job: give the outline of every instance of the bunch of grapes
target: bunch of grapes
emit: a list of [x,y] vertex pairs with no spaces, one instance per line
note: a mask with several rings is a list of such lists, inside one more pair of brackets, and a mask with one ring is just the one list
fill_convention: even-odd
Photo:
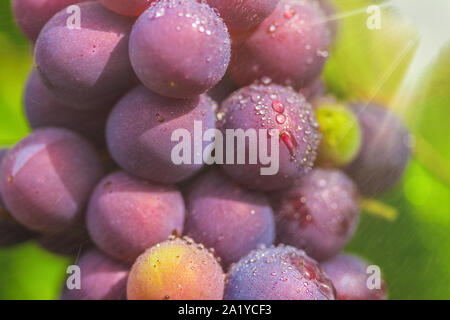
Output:
[[[82,271],[81,288],[63,288],[61,299],[385,299],[387,294],[384,282],[377,288],[367,287],[367,261],[340,253],[358,226],[361,196],[373,197],[392,187],[401,177],[409,158],[408,132],[399,119],[385,107],[364,101],[351,104],[328,95],[320,77],[338,30],[330,4],[325,0],[45,0],[13,0],[13,9],[18,25],[33,44],[35,65],[29,76],[24,95],[24,107],[32,132],[10,149],[0,151],[0,245],[7,247],[33,238],[52,253],[71,255],[83,251],[78,263]],[[211,133],[209,143],[201,140],[180,151],[173,133],[181,129],[190,138],[195,137],[197,125]],[[255,147],[263,148],[267,155],[278,154],[276,171],[272,174],[262,174],[267,167],[267,157],[255,157]],[[251,138],[251,133],[238,143],[238,137],[226,135],[233,130],[264,132]],[[175,152],[183,159],[200,161],[173,161]]]

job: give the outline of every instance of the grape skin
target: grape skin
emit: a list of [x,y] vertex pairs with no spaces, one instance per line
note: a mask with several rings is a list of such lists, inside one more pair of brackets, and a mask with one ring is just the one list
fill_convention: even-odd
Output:
[[335,286],[337,294],[337,300],[384,300],[387,298],[386,285],[383,279],[381,278],[380,289],[369,289],[367,285],[368,277],[372,274],[368,272],[369,263],[366,261],[356,256],[347,254],[340,254],[335,257],[323,263],[322,267],[326,273],[333,282]]
[[[0,191],[0,247],[8,247],[16,245],[26,241],[34,237],[34,233],[25,228],[19,224],[10,216],[5,207],[2,196]],[[8,149],[0,148],[0,168]]]
[[116,101],[122,94],[136,83],[136,78],[132,70],[128,54],[128,42],[133,19],[117,15],[108,10],[96,2],[86,2],[78,5],[80,9],[81,22],[80,29],[70,29],[67,25],[71,15],[64,10],[57,13],[46,25],[38,37],[35,48],[35,63],[46,84],[61,101],[78,109],[94,109],[101,108],[106,102],[110,103]]
[[15,219],[29,229],[45,233],[49,233],[61,231],[77,222],[84,209],[91,191],[103,174],[103,169],[99,158],[93,147],[82,137],[68,130],[60,128],[45,128],[36,130],[22,140],[7,153],[2,166],[0,187],[7,209]]
[[222,300],[224,288],[224,274],[219,264],[211,252],[207,250],[201,245],[197,244],[188,238],[172,238],[149,249],[138,258],[131,269],[127,286],[127,298],[130,300]]
[[[2,148],[0,148],[0,174],[1,172],[1,168],[3,161],[3,160],[6,155],[8,151],[8,149]],[[3,213],[5,210],[5,205],[3,201],[3,199],[1,193],[0,194],[0,213]]]
[[[247,138],[245,147],[246,155],[245,164],[237,164],[237,144],[235,140],[235,158],[233,164],[224,164],[222,167],[228,175],[240,183],[252,189],[264,191],[276,190],[288,187],[297,179],[312,168],[316,157],[320,139],[318,128],[312,109],[303,96],[297,93],[293,89],[266,82],[267,84],[255,84],[239,89],[223,102],[219,114],[221,118],[218,122],[218,126],[225,138],[227,129],[241,129],[245,131],[249,129],[254,129],[258,132],[262,129],[279,129],[279,136],[268,136],[268,153],[271,154],[271,139],[279,139],[279,172],[273,175],[261,175],[261,167],[268,167],[258,160],[257,164],[250,164],[248,157],[250,147]],[[257,138],[259,146],[259,135]]]
[[[217,105],[206,95],[190,99],[174,99],[161,96],[149,90],[143,86],[139,86],[124,96],[114,108],[108,120],[107,127],[107,138],[108,148],[115,161],[126,171],[141,178],[160,183],[176,183],[188,178],[197,172],[202,168],[203,163],[196,164],[192,158],[191,164],[174,164],[171,156],[172,150],[179,142],[171,142],[171,136],[174,130],[182,128],[192,133],[194,129],[194,121],[201,121],[203,132],[215,127]],[[194,155],[194,143],[192,143],[191,155]],[[202,150],[206,147],[208,143],[204,143]]]
[[190,0],[163,0],[157,2],[139,17],[133,28],[130,38],[130,58],[134,69],[141,82],[150,89],[162,95],[175,98],[191,98],[203,93],[219,82],[224,75],[230,59],[230,38],[226,27],[223,22],[208,5]]
[[280,0],[207,0],[207,2],[211,7],[215,8],[230,29],[236,29],[240,30],[244,29],[248,29],[260,23],[272,13]]
[[109,175],[102,180],[95,189],[88,206],[87,221],[88,230],[94,243],[103,251],[116,259],[129,264],[133,263],[138,256],[148,248],[167,239],[172,233],[181,234],[183,230],[185,205],[181,193],[173,186],[166,185],[152,184],[129,175],[122,171],[118,171]]
[[315,169],[300,178],[294,187],[281,191],[273,196],[273,205],[276,219],[277,231],[277,242],[288,244],[305,250],[308,255],[319,261],[327,259],[338,253],[349,240],[356,230],[359,218],[359,201],[357,188],[351,180],[341,171],[328,169]]
[[59,101],[45,85],[41,76],[37,70],[33,69],[29,76],[25,90],[24,97],[24,104],[26,116],[29,124],[32,129],[44,127],[63,127],[74,131],[84,136],[90,141],[98,146],[104,146],[106,143],[105,134],[106,120],[113,105],[106,105],[100,109],[88,110],[77,110]]
[[400,119],[390,111],[378,105],[363,103],[353,104],[353,109],[358,119],[362,132],[362,138],[361,149],[355,160],[349,164],[345,171],[353,179],[364,196],[376,196],[395,186],[402,177],[411,156],[409,132]]
[[110,10],[118,14],[129,16],[138,16],[144,12],[151,4],[155,0],[100,0],[100,3]]
[[319,24],[314,22],[324,19],[323,12],[315,1],[282,0],[272,14],[260,24],[242,44],[235,46],[229,70],[232,78],[238,85],[245,86],[265,77],[271,78],[275,83],[292,86],[297,89],[306,87],[319,76],[328,57],[328,49],[330,45],[330,41],[326,24]]
[[275,237],[275,228],[273,214],[268,201],[262,193],[247,190],[233,181],[217,169],[211,169],[194,179],[187,188],[185,197],[187,210],[185,230],[186,234],[197,242],[214,249],[215,253],[220,257],[224,267],[236,261],[259,245],[271,245]]
[[358,120],[352,111],[347,108],[347,106],[336,103],[316,100],[317,105],[315,109],[316,117],[320,125],[320,130],[323,138],[319,150],[317,163],[323,167],[334,167],[339,168],[344,167],[353,161],[358,154],[361,148],[361,129]]
[[80,269],[81,275],[81,288],[69,290],[66,285],[60,297],[61,300],[126,300],[126,284],[129,271],[129,267],[112,259],[95,249],[91,249],[83,254],[77,264]]
[[307,256],[304,251],[288,246],[282,246],[275,247],[256,249],[244,257],[228,271],[224,299],[227,300],[335,300],[335,294],[333,285],[316,261]]
[[90,0],[12,0],[12,7],[15,20],[21,30],[31,42],[35,42],[40,32],[44,26],[52,17],[54,15],[61,10],[71,5]]

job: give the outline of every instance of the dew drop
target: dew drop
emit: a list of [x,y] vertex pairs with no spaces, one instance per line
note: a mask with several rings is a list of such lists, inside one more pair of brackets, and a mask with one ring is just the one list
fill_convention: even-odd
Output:
[[284,17],[287,19],[291,19],[296,13],[292,8],[288,8],[284,13]]
[[286,146],[291,154],[292,156],[295,146],[296,148],[297,143],[295,140],[295,138],[288,132],[287,131],[283,131],[280,135],[280,137],[283,142]]
[[327,58],[329,55],[328,51],[320,50],[317,51],[317,56],[325,58]]
[[268,29],[269,34],[270,33],[274,33],[276,31],[277,27],[275,24],[271,24]]
[[285,116],[282,114],[277,114],[275,118],[277,123],[280,124],[284,124],[286,121],[286,116]]
[[283,113],[284,111],[284,107],[281,101],[279,100],[275,100],[274,102],[273,100],[272,106],[273,110],[274,110],[279,113]]

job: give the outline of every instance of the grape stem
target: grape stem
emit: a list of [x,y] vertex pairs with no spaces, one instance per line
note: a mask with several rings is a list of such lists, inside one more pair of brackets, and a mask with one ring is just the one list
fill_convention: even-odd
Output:
[[362,198],[360,201],[360,206],[363,211],[371,215],[379,217],[389,221],[394,221],[398,218],[398,213],[397,209],[382,202],[374,199]]

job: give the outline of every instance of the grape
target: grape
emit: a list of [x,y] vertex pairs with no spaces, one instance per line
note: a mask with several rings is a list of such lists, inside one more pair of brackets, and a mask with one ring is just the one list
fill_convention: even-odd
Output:
[[362,103],[352,106],[358,118],[362,132],[362,140],[361,149],[357,157],[346,169],[349,176],[355,181],[363,195],[368,196],[375,196],[387,190],[395,185],[401,178],[410,158],[410,152],[409,133],[402,121],[391,112],[382,107],[373,104],[365,106]]
[[181,234],[183,228],[185,207],[181,193],[174,187],[148,183],[144,180],[140,180],[123,172],[115,172],[104,178],[95,189],[89,204],[87,216],[87,226],[92,239],[99,248],[112,257],[127,263],[133,263],[138,256],[148,248],[167,239],[172,233]]
[[[15,245],[23,242],[28,240],[34,236],[34,234],[13,220],[10,216],[5,207],[1,194],[0,195],[0,247],[7,247]],[[4,157],[5,157],[8,150],[0,148],[0,168]]]
[[42,127],[62,127],[70,129],[84,136],[94,143],[99,146],[105,145],[105,130],[107,117],[112,106],[106,106],[99,110],[78,110],[72,109],[58,100],[44,84],[42,78],[37,70],[34,68],[29,77],[25,91],[24,100],[26,115],[31,128],[35,129]]
[[329,31],[330,37],[334,43],[335,39],[336,40],[339,28],[338,19],[336,10],[334,6],[330,1],[331,0],[318,0],[318,2],[321,8],[325,14],[326,16],[326,23]]
[[[276,174],[268,175],[262,175],[261,168],[269,165],[263,165],[259,158],[255,165],[250,162],[250,151],[254,146],[246,138],[245,147],[245,164],[238,164],[237,160],[239,140],[235,138],[234,159],[234,164],[228,163],[221,167],[238,182],[250,188],[266,191],[284,188],[289,186],[299,177],[313,166],[320,139],[318,132],[318,126],[311,108],[302,95],[298,94],[291,88],[287,88],[265,82],[268,84],[255,84],[241,89],[232,94],[228,99],[223,102],[219,115],[218,127],[225,137],[227,129],[241,129],[245,131],[249,129],[255,129],[259,134],[261,129],[267,129],[267,148],[268,154],[272,154],[272,139],[279,139],[279,160],[274,156],[274,161],[279,161],[279,169]],[[265,151],[259,145],[264,143],[257,133],[255,146],[258,146],[258,153]],[[270,136],[272,129],[279,129],[279,136]],[[231,145],[225,148],[232,150]]]
[[226,27],[223,22],[207,4],[189,0],[163,0],[155,3],[138,19],[133,28],[130,38],[130,59],[136,73],[142,83],[152,90],[162,95],[177,98],[185,98],[194,97],[205,92],[219,82],[224,75],[230,59],[230,38]]
[[[190,99],[183,100],[164,97],[152,92],[141,85],[122,98],[112,111],[107,124],[107,141],[110,153],[114,159],[123,169],[136,176],[156,182],[167,183],[176,183],[188,178],[202,168],[203,160],[196,164],[192,158],[190,163],[176,164],[172,161],[172,150],[181,142],[177,141],[172,142],[171,137],[173,132],[178,129],[185,129],[189,131],[189,139],[194,131],[194,121],[201,121],[203,130],[215,128],[215,112],[217,105],[206,95]],[[195,153],[195,143],[191,143],[191,156]],[[204,143],[205,148],[208,143]]]
[[36,240],[42,247],[48,251],[59,255],[74,256],[79,254],[82,250],[91,246],[90,238],[88,233],[84,226],[76,225],[64,230],[59,232],[41,235],[36,238]]
[[[2,148],[0,148],[0,175],[1,173],[1,168],[3,160],[5,157],[8,151],[8,149]],[[1,193],[0,194],[0,216],[6,214],[6,210],[5,206]],[[0,178],[1,180],[1,176]]]
[[118,14],[129,16],[138,16],[144,12],[150,5],[154,0],[99,0],[102,5]]
[[139,257],[131,269],[127,286],[127,296],[129,300],[221,300],[223,296],[224,284],[224,275],[222,270],[212,253],[207,250],[201,245],[196,244],[188,238],[182,239],[171,239],[157,245],[149,249]]
[[71,20],[76,13],[70,14],[63,10],[56,14],[46,25],[40,34],[36,43],[35,56],[37,67],[44,79],[46,84],[59,99],[75,108],[82,109],[95,109],[101,107],[107,102],[114,101],[135,84],[136,78],[132,70],[128,54],[128,41],[133,19],[114,14],[96,2],[79,3],[81,21],[80,28],[72,28]]
[[280,246],[276,247],[263,248],[253,251],[243,258],[228,271],[224,297],[225,300],[334,300],[335,296],[333,284],[327,277],[321,269],[317,262],[310,258],[301,250],[288,246]]
[[80,269],[81,275],[81,289],[68,289],[66,285],[60,298],[62,300],[122,300],[126,299],[126,285],[128,274],[128,266],[122,264],[111,259],[96,249],[91,249],[83,254],[77,264]]
[[368,284],[369,277],[373,274],[368,268],[369,264],[360,258],[352,255],[344,254],[340,254],[328,261],[327,261],[322,264],[323,269],[332,281],[335,286],[337,294],[337,300],[384,300],[387,298],[386,293],[386,287],[385,282],[381,279],[379,289],[369,289]]
[[12,3],[13,12],[16,22],[21,30],[27,37],[30,41],[35,42],[41,30],[49,19],[59,11],[73,4],[80,3],[89,0],[13,0]]
[[284,190],[275,195],[273,204],[277,225],[277,236],[279,242],[301,248],[306,251],[308,255],[319,261],[324,260],[338,253],[351,237],[357,227],[359,216],[358,194],[355,185],[345,174],[336,170],[315,169],[299,180],[296,186],[288,190]]
[[319,103],[316,107],[316,116],[319,123],[323,139],[319,149],[318,160],[318,164],[323,166],[342,167],[352,162],[359,153],[361,146],[361,129],[357,119],[353,112],[344,106],[337,103]]
[[0,187],[6,206],[15,219],[29,229],[46,233],[59,232],[72,225],[80,218],[90,193],[103,173],[100,160],[92,146],[80,136],[68,130],[59,128],[37,129],[21,141],[7,153],[2,166]]
[[248,191],[231,180],[218,170],[214,169],[206,172],[191,182],[191,186],[187,188],[186,201],[187,212],[185,230],[186,234],[197,242],[213,249],[220,258],[225,266],[237,261],[260,244],[272,245],[275,235],[275,228],[273,214],[268,201],[264,195],[256,192]]
[[248,29],[260,23],[272,13],[280,0],[207,0],[207,3],[218,11],[221,17],[230,29]]
[[315,1],[282,0],[272,14],[258,26],[245,42],[234,48],[230,69],[232,79],[239,85],[244,86],[264,77],[270,77],[274,82],[285,85],[291,85],[297,89],[305,87],[319,76],[328,57],[328,48],[330,43],[327,29],[325,24],[315,23],[323,18],[323,14]]
[[316,79],[311,82],[308,86],[301,89],[300,88],[300,93],[305,96],[305,97],[308,101],[312,103],[317,99],[325,95],[326,89],[324,84],[320,77],[317,77]]

